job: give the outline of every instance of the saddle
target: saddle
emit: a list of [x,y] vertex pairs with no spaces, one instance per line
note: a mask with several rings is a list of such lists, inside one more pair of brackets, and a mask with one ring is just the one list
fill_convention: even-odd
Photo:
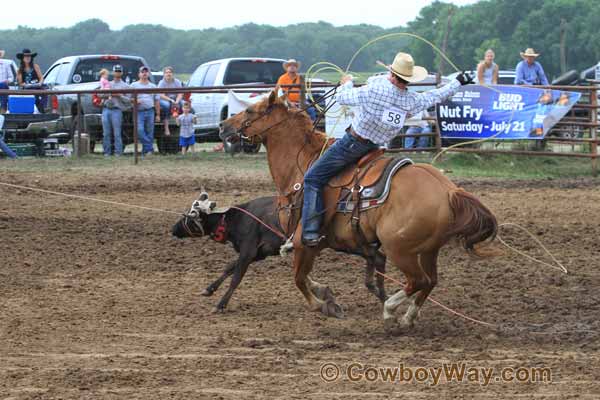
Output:
[[327,208],[323,226],[329,225],[336,213],[352,213],[351,223],[359,244],[366,251],[370,251],[367,241],[360,227],[360,212],[366,210],[380,206],[386,201],[389,194],[392,178],[398,170],[413,163],[409,158],[384,157],[384,150],[378,149],[367,154],[360,159],[357,164],[348,167],[330,181],[324,191],[324,204],[337,204],[337,206]]
[[[368,153],[355,164],[349,166],[329,181],[323,192],[323,198],[326,210],[322,227],[326,227],[337,213],[352,213],[351,223],[359,244],[367,255],[374,250],[368,243],[360,227],[360,212],[381,206],[386,200],[389,194],[392,178],[398,170],[414,163],[409,159],[405,158],[385,157],[383,148]],[[278,201],[278,208],[280,212],[280,220],[281,226],[287,226],[286,233],[295,231],[300,215],[296,210],[301,210],[301,206],[293,208],[295,201],[285,196],[279,196]],[[336,203],[335,207],[326,206]]]
[[377,207],[384,203],[388,196],[391,183],[391,179],[398,170],[405,166],[414,164],[409,158],[385,157],[383,149],[378,149],[367,154],[360,159],[357,164],[349,166],[330,181],[325,189],[325,202],[330,204],[333,199],[337,199],[337,206],[334,213],[343,213],[352,212],[356,207],[359,203],[359,211]]

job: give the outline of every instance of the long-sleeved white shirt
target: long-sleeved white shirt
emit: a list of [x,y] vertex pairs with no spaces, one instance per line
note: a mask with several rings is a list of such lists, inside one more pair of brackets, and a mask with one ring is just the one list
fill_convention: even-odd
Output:
[[341,105],[356,107],[352,125],[353,129],[362,137],[380,145],[385,145],[392,139],[400,133],[406,119],[442,101],[456,93],[461,85],[456,79],[441,88],[421,93],[417,93],[399,89],[389,81],[387,76],[377,76],[369,79],[366,85],[355,89],[351,80],[341,86],[335,97],[336,101]]

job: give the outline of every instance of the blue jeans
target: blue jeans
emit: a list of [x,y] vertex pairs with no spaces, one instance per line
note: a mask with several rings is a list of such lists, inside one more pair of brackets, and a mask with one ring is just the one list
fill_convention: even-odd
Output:
[[[404,147],[407,148],[415,148],[415,141],[417,144],[416,148],[423,148],[430,147],[430,142],[431,136],[421,136],[419,137],[406,137]],[[425,128],[414,126],[409,127],[406,133],[411,134],[431,133],[432,131],[429,125]]]
[[322,218],[324,212],[322,196],[322,189],[329,181],[333,177],[343,170],[348,165],[356,162],[366,154],[378,148],[377,145],[371,142],[366,143],[362,142],[353,136],[347,133],[344,137],[336,141],[309,169],[305,175],[304,180],[304,196],[302,216],[303,233],[303,237],[312,239],[318,236]]
[[154,149],[153,147],[154,139],[154,122],[155,116],[154,109],[148,109],[146,110],[138,110],[137,124],[138,130],[138,137],[142,145],[142,155],[148,153],[152,153]]
[[[0,98],[0,108],[5,111],[7,110],[8,106],[8,96],[6,95],[1,95]],[[9,89],[8,85],[4,82],[1,82],[0,85],[0,90],[3,89]]]
[[102,111],[103,142],[103,149],[104,155],[111,155],[111,137],[114,133],[114,155],[120,155],[123,153],[122,130],[122,110],[117,108],[111,109],[105,107]]
[[317,112],[314,106],[313,106],[306,108],[306,111],[310,117],[313,122],[316,120],[317,116]]

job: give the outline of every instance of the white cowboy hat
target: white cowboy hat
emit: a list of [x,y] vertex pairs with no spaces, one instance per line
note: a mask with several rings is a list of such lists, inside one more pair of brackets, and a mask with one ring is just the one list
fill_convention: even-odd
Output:
[[287,69],[287,67],[291,64],[295,64],[299,70],[301,64],[295,59],[288,59],[287,61],[283,62],[283,67],[286,71]]
[[428,71],[423,67],[414,65],[414,60],[410,54],[400,52],[396,54],[392,65],[387,65],[379,61],[377,63],[407,82],[414,83],[424,80],[428,75]]
[[526,52],[520,52],[521,57],[526,57],[530,56],[535,57],[537,57],[541,54],[535,53],[535,52],[533,48],[528,48],[524,51]]

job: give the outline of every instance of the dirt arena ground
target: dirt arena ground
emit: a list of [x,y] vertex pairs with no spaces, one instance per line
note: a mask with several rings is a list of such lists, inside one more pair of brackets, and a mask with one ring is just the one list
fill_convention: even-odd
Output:
[[[168,232],[178,216],[130,209],[0,187],[0,399],[180,399],[203,398],[228,399],[336,399],[435,398],[439,399],[520,398],[531,399],[600,398],[600,246],[600,190],[594,179],[537,181],[478,180],[460,180],[461,185],[481,197],[495,212],[501,222],[516,222],[530,229],[569,269],[568,275],[510,253],[491,260],[475,261],[451,245],[442,251],[439,285],[432,294],[437,301],[473,317],[502,326],[497,330],[459,318],[428,302],[423,308],[413,333],[394,338],[384,335],[380,303],[363,288],[363,261],[327,251],[319,258],[314,278],[331,286],[347,313],[344,320],[329,319],[307,310],[302,297],[293,284],[290,259],[272,258],[253,265],[224,315],[209,313],[227,287],[228,282],[210,299],[199,294],[235,254],[231,248],[204,239],[176,240]],[[221,204],[237,203],[273,192],[267,172],[228,174],[212,171],[190,175],[139,169],[116,173],[111,170],[15,173],[3,172],[0,180],[139,205],[183,211],[197,195],[194,189],[204,184]],[[367,381],[377,375],[366,368],[402,367],[416,373],[418,367],[436,369],[453,362],[472,368],[493,368],[494,377],[490,383],[424,380]],[[502,368],[549,368],[552,382],[497,382]],[[508,227],[500,232],[505,239],[526,252],[548,260],[526,235]],[[329,384],[319,374],[324,363],[336,364],[340,377]],[[389,292],[399,287],[387,282]]]

